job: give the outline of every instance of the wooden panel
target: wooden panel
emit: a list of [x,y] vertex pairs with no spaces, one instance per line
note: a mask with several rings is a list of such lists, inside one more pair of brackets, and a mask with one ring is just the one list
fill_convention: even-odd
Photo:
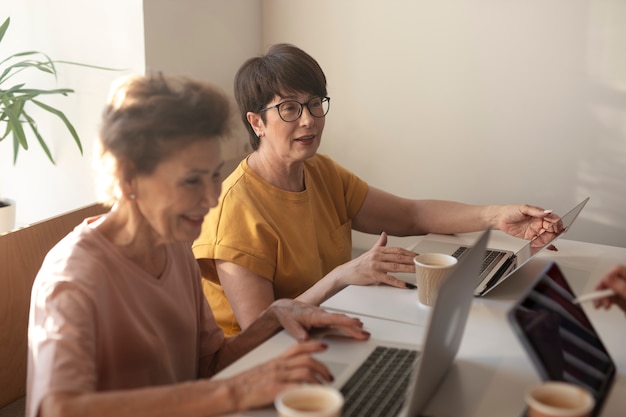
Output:
[[25,395],[27,347],[27,331],[31,286],[45,256],[55,244],[85,218],[106,212],[107,208],[99,204],[93,204],[25,227],[0,236],[0,388],[0,408]]

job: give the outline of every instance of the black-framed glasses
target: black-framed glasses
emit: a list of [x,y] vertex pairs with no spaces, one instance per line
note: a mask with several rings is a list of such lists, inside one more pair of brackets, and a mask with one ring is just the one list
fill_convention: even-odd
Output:
[[295,100],[287,100],[272,106],[260,110],[259,113],[275,108],[277,109],[281,119],[286,122],[293,122],[297,120],[302,116],[303,108],[305,105],[311,115],[316,118],[323,118],[328,113],[330,104],[330,97],[314,97],[305,103],[301,103]]

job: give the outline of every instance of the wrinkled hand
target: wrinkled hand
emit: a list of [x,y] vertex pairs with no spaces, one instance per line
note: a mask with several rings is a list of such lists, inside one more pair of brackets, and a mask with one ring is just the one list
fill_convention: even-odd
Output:
[[594,304],[597,309],[601,307],[606,309],[610,308],[614,303],[626,313],[626,265],[618,265],[604,275],[596,288],[598,290],[610,288],[615,292],[615,296],[608,297],[594,301]]
[[415,268],[413,260],[417,253],[398,247],[386,247],[387,241],[387,235],[383,232],[378,240],[372,248],[360,256],[336,268],[333,272],[339,274],[344,285],[370,285],[382,283],[401,288],[415,288],[414,286],[392,276],[387,273],[396,272],[415,273]]
[[332,381],[333,377],[325,365],[314,359],[311,355],[325,350],[327,346],[314,340],[292,346],[276,358],[223,381],[231,388],[239,411],[260,407],[270,404],[279,392],[289,387],[304,383],[317,384],[323,381]]
[[[560,217],[549,210],[545,210],[541,208],[527,205],[508,205],[503,207],[497,218],[495,227],[510,235],[520,238],[533,241],[532,247],[541,247],[558,237],[565,230]],[[557,250],[553,245],[548,249]]]
[[364,340],[369,338],[370,334],[363,330],[363,323],[357,318],[353,318],[343,314],[335,313],[331,313],[321,308],[294,300],[288,299],[280,299],[271,304],[270,309],[282,327],[294,337],[297,341],[306,341],[309,337],[309,330],[316,328],[325,328],[330,327],[335,328],[348,336],[358,340]]

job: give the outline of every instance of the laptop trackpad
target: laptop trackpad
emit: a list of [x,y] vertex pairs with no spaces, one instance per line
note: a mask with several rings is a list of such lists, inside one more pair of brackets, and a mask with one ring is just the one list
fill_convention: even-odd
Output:
[[344,371],[345,373],[349,366],[345,363],[336,362],[330,361],[324,361],[324,363],[327,367],[333,376],[335,380],[344,379],[342,378]]

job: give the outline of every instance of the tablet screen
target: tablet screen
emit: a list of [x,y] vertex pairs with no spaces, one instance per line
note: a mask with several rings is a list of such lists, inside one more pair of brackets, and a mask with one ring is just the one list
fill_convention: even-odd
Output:
[[508,317],[516,333],[537,370],[543,380],[557,380],[571,382],[585,387],[596,397],[596,406],[593,415],[597,415],[613,382],[615,371],[614,363],[583,309],[572,302],[575,296],[562,272],[555,262],[551,262],[541,273],[527,293],[523,296],[509,312]]

